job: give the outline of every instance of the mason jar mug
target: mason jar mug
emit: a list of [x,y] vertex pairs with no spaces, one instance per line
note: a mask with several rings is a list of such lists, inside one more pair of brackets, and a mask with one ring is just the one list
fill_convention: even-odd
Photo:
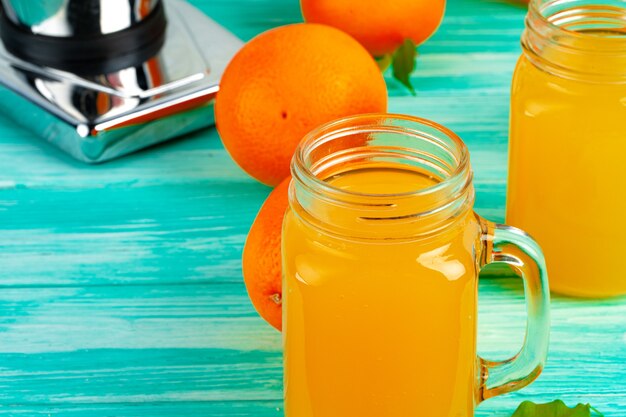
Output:
[[[533,381],[542,370],[548,346],[548,289],[543,253],[534,241],[518,229],[489,222],[473,213],[474,193],[468,151],[462,141],[451,131],[430,121],[399,115],[365,115],[344,119],[318,128],[304,139],[293,158],[289,209],[285,217],[283,233],[283,315],[286,417],[423,417],[472,417],[475,405],[489,397],[516,390]],[[476,355],[477,283],[480,268],[491,262],[506,262],[524,278],[528,311],[528,325],[524,345],[519,355],[502,363],[483,360]]]
[[603,297],[626,294],[626,265],[623,261],[626,251],[626,204],[624,160],[626,153],[626,0],[531,0],[522,41],[523,53],[517,64],[512,85],[507,208],[507,222],[528,232],[539,242],[549,261],[551,286],[554,291],[575,296]]

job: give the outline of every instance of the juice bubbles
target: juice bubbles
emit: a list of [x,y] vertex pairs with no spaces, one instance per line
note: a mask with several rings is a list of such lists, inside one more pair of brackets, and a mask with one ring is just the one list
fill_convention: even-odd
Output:
[[551,272],[551,287],[554,291],[577,296],[607,296],[626,294],[626,268],[620,263],[626,252],[626,198],[623,194],[624,173],[623,160],[626,153],[626,32],[626,3],[607,1],[604,5],[589,1],[536,1],[532,4],[523,41],[525,53],[518,62],[513,81],[511,107],[511,127],[507,208],[507,222],[528,231],[542,246],[546,254]]
[[[290,208],[285,216],[283,232],[283,305],[285,417],[398,417],[417,416],[440,417],[473,417],[475,406],[483,399],[519,388],[531,382],[540,373],[547,348],[547,301],[545,269],[539,249],[519,231],[487,222],[473,213],[474,192],[466,147],[452,132],[431,122],[399,115],[366,115],[345,119],[321,128],[301,144],[292,165],[293,179],[290,191]],[[533,350],[511,360],[505,365],[488,363],[476,356],[477,276],[481,266],[495,260],[515,263],[524,277],[529,280],[530,330],[524,351]]]

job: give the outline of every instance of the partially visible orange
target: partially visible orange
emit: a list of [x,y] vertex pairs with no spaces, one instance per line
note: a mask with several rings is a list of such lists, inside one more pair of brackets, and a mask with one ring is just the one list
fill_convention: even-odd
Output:
[[372,57],[356,40],[338,29],[318,24],[294,24],[267,31],[248,42],[234,57],[223,74],[215,106],[216,124],[224,145],[237,164],[253,177],[268,185],[276,185],[289,175],[289,164],[296,146],[306,133],[319,125],[338,118],[362,113],[387,112],[387,92],[384,78]]
[[405,40],[410,39],[416,45],[421,44],[435,32],[442,20],[445,9],[445,0],[301,0],[301,6],[304,19],[308,22],[326,24],[342,30],[354,37],[374,56],[381,56],[394,52]]
[[271,193],[262,206],[249,232],[243,251],[243,271],[244,279],[249,296],[254,306],[261,317],[278,330],[282,330],[282,282],[281,249],[281,237],[283,217],[288,206],[288,193],[290,178],[289,176],[277,187]]

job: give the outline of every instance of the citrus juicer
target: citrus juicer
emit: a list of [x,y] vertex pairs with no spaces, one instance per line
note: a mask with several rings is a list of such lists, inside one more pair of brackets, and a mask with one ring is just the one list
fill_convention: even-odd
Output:
[[242,44],[240,40],[184,0],[0,0],[0,113],[4,115],[78,159],[88,163],[100,163],[213,124],[212,105],[224,68]]

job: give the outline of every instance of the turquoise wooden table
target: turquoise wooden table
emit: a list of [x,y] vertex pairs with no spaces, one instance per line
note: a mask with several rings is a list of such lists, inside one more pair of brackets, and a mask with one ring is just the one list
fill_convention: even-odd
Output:
[[[78,164],[0,116],[0,414],[10,416],[116,417],[145,416],[281,416],[281,336],[258,317],[249,302],[241,279],[240,256],[247,230],[269,189],[248,178],[230,160],[212,129],[98,167]],[[496,0],[450,0],[444,23],[436,35],[422,49],[414,82],[419,92],[415,98],[389,78],[390,111],[429,117],[456,130],[469,146],[476,175],[478,212],[493,220],[504,220],[509,82],[518,55],[524,8]],[[554,296],[552,341],[548,365],[538,381],[523,391],[488,401],[479,407],[477,416],[509,416],[521,400],[546,401],[562,397],[567,403],[590,402],[609,416],[626,416],[626,299],[584,301]],[[514,278],[483,280],[480,287],[480,350],[486,358],[508,358],[521,345],[525,317],[520,283]],[[196,0],[192,2],[245,40],[268,28],[301,20],[297,0]]]

